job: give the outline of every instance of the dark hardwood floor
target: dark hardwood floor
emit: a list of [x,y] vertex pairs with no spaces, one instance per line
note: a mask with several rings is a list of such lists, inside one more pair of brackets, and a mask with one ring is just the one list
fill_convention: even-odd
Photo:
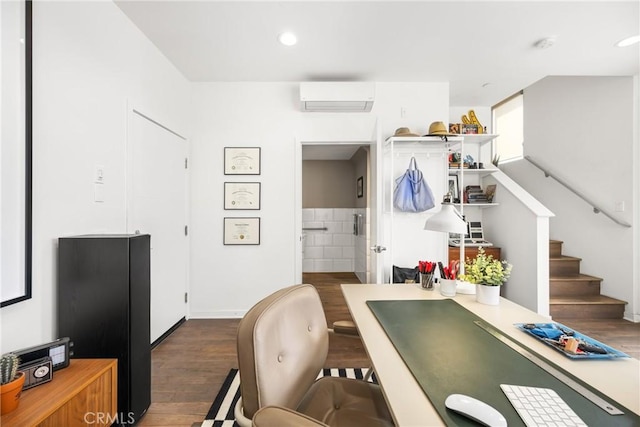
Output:
[[[188,320],[152,351],[152,404],[138,426],[158,426],[189,427],[203,420],[224,379],[231,368],[237,367],[235,337],[239,319]],[[635,358],[640,358],[640,323],[633,323],[623,320],[556,320],[562,323],[624,352]],[[353,273],[310,273],[304,275],[303,282],[316,285],[324,306],[328,324],[341,319],[351,319],[339,287],[339,283],[360,283]],[[357,339],[331,335],[326,367],[368,367],[369,363],[361,342]]]

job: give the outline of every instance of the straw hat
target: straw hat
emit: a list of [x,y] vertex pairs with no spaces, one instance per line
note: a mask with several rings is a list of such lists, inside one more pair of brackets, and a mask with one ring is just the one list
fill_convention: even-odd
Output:
[[448,129],[442,121],[435,121],[437,122],[432,122],[429,128],[428,134],[424,136],[447,136],[452,135],[454,134],[449,133]]
[[420,136],[416,134],[411,132],[409,128],[405,127],[401,127],[397,129],[396,130],[393,136],[396,137],[418,137]]

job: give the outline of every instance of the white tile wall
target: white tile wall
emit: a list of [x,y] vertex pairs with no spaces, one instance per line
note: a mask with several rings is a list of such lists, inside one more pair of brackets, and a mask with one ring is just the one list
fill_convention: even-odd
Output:
[[303,272],[355,272],[355,240],[353,234],[353,214],[357,211],[353,209],[303,209],[302,215],[303,223],[303,228],[310,228],[327,227],[328,231],[303,230],[304,237],[303,254]]

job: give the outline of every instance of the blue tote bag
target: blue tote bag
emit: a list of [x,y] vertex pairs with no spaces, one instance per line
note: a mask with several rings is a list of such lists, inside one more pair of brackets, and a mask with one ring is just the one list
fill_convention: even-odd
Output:
[[415,157],[412,157],[408,168],[404,174],[396,179],[396,185],[394,189],[393,204],[398,210],[405,212],[422,212],[430,209],[435,206],[433,193],[423,176],[422,172],[418,168]]

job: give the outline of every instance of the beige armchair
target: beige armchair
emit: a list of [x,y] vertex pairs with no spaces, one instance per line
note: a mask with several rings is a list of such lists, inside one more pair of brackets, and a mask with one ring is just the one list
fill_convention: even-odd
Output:
[[237,340],[241,397],[235,408],[235,416],[239,426],[278,427],[291,425],[369,427],[393,426],[393,422],[381,391],[378,385],[355,379],[331,377],[316,379],[326,360],[328,349],[328,334],[325,316],[318,293],[312,285],[297,285],[282,289],[260,301],[247,313],[239,324]]

